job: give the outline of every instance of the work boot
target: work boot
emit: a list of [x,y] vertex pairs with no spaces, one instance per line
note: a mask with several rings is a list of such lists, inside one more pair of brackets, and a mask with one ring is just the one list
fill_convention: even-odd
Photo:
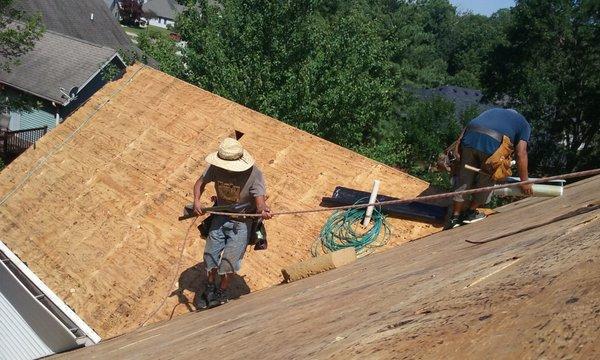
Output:
[[219,288],[210,295],[212,295],[208,300],[208,307],[211,308],[224,304],[229,301],[226,294],[226,290]]
[[469,224],[480,221],[486,218],[485,214],[476,210],[474,210],[470,209],[465,212],[462,217],[462,222],[466,224]]
[[455,228],[460,226],[464,224],[463,223],[461,217],[457,215],[454,215],[450,217],[447,222],[443,229],[443,230],[447,230]]
[[200,291],[196,292],[193,300],[193,304],[195,308],[199,311],[208,308],[208,303],[206,299],[205,293],[200,293]]
[[214,296],[215,290],[216,292],[216,288],[215,284],[207,283],[204,292],[200,295],[197,294],[194,300],[194,306],[199,310],[205,309],[209,307],[210,301]]

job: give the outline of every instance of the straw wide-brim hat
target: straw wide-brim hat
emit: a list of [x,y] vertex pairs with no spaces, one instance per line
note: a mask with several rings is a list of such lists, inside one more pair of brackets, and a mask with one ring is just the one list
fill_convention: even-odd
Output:
[[206,162],[214,166],[233,172],[242,172],[251,168],[255,162],[254,158],[247,152],[237,140],[230,138],[225,138],[219,146],[218,151],[210,154],[205,158]]

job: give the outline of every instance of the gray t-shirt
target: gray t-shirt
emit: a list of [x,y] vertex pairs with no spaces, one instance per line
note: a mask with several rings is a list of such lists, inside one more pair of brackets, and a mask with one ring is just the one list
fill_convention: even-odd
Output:
[[209,165],[202,176],[203,182],[207,183],[214,182],[217,195],[217,206],[234,204],[249,203],[255,206],[254,198],[260,196],[264,196],[266,193],[265,181],[262,173],[258,167],[254,166],[248,170],[243,172],[231,172],[218,167]]

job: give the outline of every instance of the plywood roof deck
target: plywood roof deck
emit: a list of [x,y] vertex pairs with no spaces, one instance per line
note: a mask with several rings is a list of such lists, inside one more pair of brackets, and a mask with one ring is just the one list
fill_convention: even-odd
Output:
[[[243,132],[242,144],[254,155],[265,174],[271,209],[283,210],[314,207],[338,185],[369,190],[373,179],[382,179],[381,193],[401,197],[415,196],[429,187],[427,183],[152,69],[138,65],[128,69],[123,78],[106,86],[58,127],[0,173],[0,195],[8,194],[30,169],[52,152],[42,167],[0,207],[0,229],[3,241],[16,253],[89,324],[105,338],[135,329],[160,303],[170,286],[183,239],[190,222],[177,222],[183,206],[192,200],[192,185],[205,167],[204,156],[218,147],[218,142],[236,130]],[[281,282],[280,268],[309,256],[309,248],[329,213],[317,213],[303,216],[283,216],[268,222],[269,250],[264,252],[248,252],[241,275],[251,290],[259,290]],[[430,225],[392,218],[393,235],[388,247],[440,230]],[[179,273],[201,262],[204,242],[192,228]],[[167,319],[178,301],[174,295],[151,321]],[[54,147],[85,122],[79,132],[59,151]],[[174,313],[186,312],[185,307],[179,306]]]
[[[189,359],[205,358],[234,359],[481,359],[600,359],[600,343],[597,338],[600,330],[600,176],[566,187],[564,197],[519,202],[481,222],[436,234],[388,251],[363,258],[352,264],[296,282],[252,294],[213,310],[191,314],[153,325],[91,347],[61,355],[65,359],[166,358]],[[482,245],[474,245],[464,241],[492,240]]]

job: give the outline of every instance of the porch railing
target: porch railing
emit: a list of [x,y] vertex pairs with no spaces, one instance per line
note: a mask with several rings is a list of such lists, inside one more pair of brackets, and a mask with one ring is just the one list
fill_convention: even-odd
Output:
[[33,145],[35,146],[36,141],[38,140],[47,133],[48,126],[43,127],[12,131],[0,131],[0,139],[2,154],[1,154],[6,163],[11,161]]

